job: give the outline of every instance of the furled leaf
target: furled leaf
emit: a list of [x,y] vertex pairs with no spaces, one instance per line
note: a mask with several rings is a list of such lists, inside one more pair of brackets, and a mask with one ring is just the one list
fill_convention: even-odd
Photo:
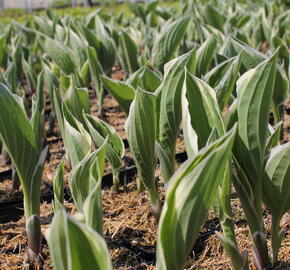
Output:
[[53,204],[55,212],[63,208],[64,196],[64,161],[62,161],[57,168],[55,177],[53,183],[54,200],[54,204]]
[[182,87],[184,79],[185,67],[190,71],[194,73],[195,69],[195,50],[193,49],[192,51],[172,60],[165,65],[165,73],[163,81],[158,90],[159,94],[160,104],[158,110],[159,110],[158,137],[158,145],[157,149],[159,154],[158,154],[161,164],[161,168],[164,182],[167,183],[175,169],[175,155],[176,141],[178,134],[182,117],[181,98]]
[[63,139],[64,141],[65,147],[68,152],[69,157],[73,167],[77,165],[80,161],[90,153],[91,149],[91,138],[89,134],[85,129],[81,123],[77,120],[69,110],[65,104],[63,104],[63,111],[64,131],[64,135]]
[[237,81],[237,96],[238,132],[238,140],[237,149],[235,146],[235,155],[238,161],[248,176],[252,183],[253,187],[261,186],[261,182],[257,180],[262,178],[261,176],[265,153],[268,127],[268,120],[271,102],[273,94],[274,88],[277,53],[277,51],[273,56],[260,64],[255,68],[248,71]]
[[121,159],[123,158],[125,150],[124,148],[124,144],[122,140],[116,130],[111,126],[97,117],[86,114],[85,117],[86,124],[93,139],[97,146],[101,147],[107,137],[108,142],[107,147],[106,156],[109,161],[114,169],[118,169],[121,167],[122,163]]
[[222,180],[224,172],[231,154],[231,150],[236,134],[236,128],[235,128],[215,142],[204,148],[192,158],[185,162],[176,172],[170,180],[159,224],[157,240],[157,269],[176,270],[183,269],[189,254],[197,238],[200,227],[203,222],[208,210],[217,194],[218,187]]
[[198,150],[206,146],[213,129],[216,129],[219,138],[225,131],[224,125],[218,105],[215,91],[207,84],[201,80],[187,72],[183,86],[182,107],[184,133],[185,143],[189,156],[194,156]]
[[104,168],[104,161],[107,141],[105,141],[103,145],[97,150],[90,154],[86,156],[77,164],[73,168],[70,174],[69,181],[70,188],[74,201],[79,212],[83,212],[83,205],[85,201],[89,194],[102,179]]
[[214,35],[212,35],[198,48],[197,53],[196,76],[200,77],[201,75],[205,75],[209,68],[214,57],[214,53],[217,45],[216,38]]
[[101,236],[86,225],[82,224],[67,216],[66,211],[59,211],[55,216],[47,235],[50,253],[52,258],[52,263],[55,270],[86,270],[90,269],[103,270],[108,270],[113,269],[111,263],[109,253],[105,241]]
[[263,184],[263,200],[267,206],[275,216],[279,216],[280,217],[290,209],[290,196],[289,192],[290,188],[290,142],[282,145],[277,146],[271,150],[271,152],[266,164],[265,169],[266,175]]
[[161,69],[166,62],[173,58],[176,50],[180,44],[181,41],[185,34],[190,21],[190,17],[185,17],[178,20],[174,21],[169,24],[167,24],[162,28],[161,32],[158,37],[154,44],[152,51],[152,60],[153,64],[157,69]]
[[119,44],[121,53],[120,58],[121,56],[123,66],[126,71],[130,74],[137,70],[139,66],[138,61],[138,52],[137,47],[135,43],[131,37],[124,31],[120,31],[119,36]]
[[125,129],[130,147],[138,172],[139,177],[148,191],[154,212],[158,215],[160,210],[160,206],[155,179],[155,171],[156,163],[155,150],[156,128],[157,121],[156,110],[156,97],[152,93],[143,91],[142,89],[138,89],[134,100],[130,108],[130,112],[127,120],[125,124]]
[[155,90],[159,87],[161,83],[161,79],[159,75],[155,72],[147,67],[148,66],[143,66],[131,75],[125,82],[129,84],[135,88],[141,87],[141,88],[151,92],[155,92]]

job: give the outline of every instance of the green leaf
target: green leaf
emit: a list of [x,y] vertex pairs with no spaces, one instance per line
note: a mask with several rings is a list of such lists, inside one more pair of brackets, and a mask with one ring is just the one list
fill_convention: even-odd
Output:
[[122,159],[125,153],[124,143],[123,142],[119,135],[113,127],[108,124],[97,117],[85,114],[85,121],[88,128],[89,132],[98,148],[102,146],[107,137],[108,142],[107,147],[106,156],[108,160],[114,169],[119,169],[122,164]]
[[76,34],[73,30],[69,29],[68,32],[69,36],[69,40],[72,50],[73,55],[76,60],[76,64],[79,69],[81,69],[85,63],[87,59],[86,49],[85,48],[87,47],[87,43]]
[[176,51],[181,41],[185,34],[190,21],[190,17],[185,17],[178,20],[168,23],[164,25],[159,35],[154,44],[152,51],[152,58],[153,66],[160,70],[164,64],[173,58]]
[[54,179],[53,183],[54,201],[54,205],[53,203],[54,208],[54,212],[55,212],[63,208],[64,196],[64,160],[62,160],[62,162],[58,165]]
[[63,44],[56,40],[54,40],[48,37],[46,37],[44,47],[45,47],[45,51],[49,56],[60,68],[64,73],[68,75],[74,72],[76,67],[72,59],[72,53],[69,48],[64,46]]
[[159,144],[158,148],[159,157],[161,164],[161,168],[164,182],[167,183],[175,169],[175,154],[176,142],[182,118],[181,95],[184,78],[184,68],[187,67],[191,72],[195,72],[195,50],[193,49],[192,51],[172,60],[165,65],[165,75],[162,83],[158,90],[159,92],[160,105],[158,107],[159,112],[158,135],[157,139]]
[[[104,239],[96,232],[87,226],[76,221],[72,218],[67,216],[66,211],[60,211],[55,215],[47,236],[52,263],[55,270],[86,270],[90,269],[103,270],[109,270],[113,269],[110,259],[109,253]],[[82,252],[79,251],[81,247]]]
[[98,104],[101,105],[103,104],[103,98],[104,92],[103,94],[103,89],[100,78],[100,74],[103,72],[101,64],[99,62],[96,50],[94,48],[90,47],[87,48],[87,52],[89,63],[89,67],[92,80],[98,100]]
[[135,89],[131,86],[128,84],[124,82],[111,79],[110,78],[105,76],[101,76],[101,80],[105,87],[117,101],[124,112],[125,112],[128,116],[131,103],[133,100],[135,96]]
[[[274,90],[272,100],[273,98],[273,108],[275,115],[275,120],[276,124],[279,122],[283,115],[279,115],[280,112],[284,102],[287,97],[289,92],[288,87],[289,83],[286,75],[284,70],[277,63],[275,73],[276,73]],[[260,63],[266,60],[266,56],[239,40],[232,37],[231,41],[235,51],[239,53],[243,51],[241,58],[242,63],[247,70],[254,67]],[[276,50],[280,51],[280,48]]]
[[114,41],[110,36],[107,31],[104,24],[97,14],[95,17],[95,21],[96,33],[97,31],[100,46],[98,51],[97,52],[98,55],[101,63],[105,72],[110,72],[112,67],[115,63],[116,57],[116,47]]
[[236,127],[218,140],[200,151],[195,157],[191,158],[182,165],[176,172],[170,180],[159,224],[157,240],[157,269],[175,270],[183,268],[190,252],[198,235],[199,229],[203,222],[208,210],[217,194],[218,188],[222,180],[224,172],[231,154],[231,150],[236,134]]
[[144,66],[142,67],[132,74],[130,76],[126,81],[126,83],[127,83],[134,87],[135,89],[139,87],[143,89],[146,89],[146,91],[155,92],[158,87],[160,86],[161,82],[160,76],[155,72],[147,67],[148,66]]
[[236,245],[233,241],[226,237],[222,234],[221,233],[216,231],[217,232],[215,232],[220,241],[221,241],[223,246],[231,260],[232,263],[235,270],[247,270],[249,269],[248,264],[248,260],[247,253],[240,254],[240,253]]
[[138,89],[134,100],[131,105],[129,115],[127,120],[125,123],[125,129],[129,144],[138,172],[139,177],[148,191],[151,202],[153,206],[153,211],[159,211],[159,200],[156,187],[155,176],[156,159],[155,154],[156,125],[157,124],[156,107],[156,98],[154,94]]
[[223,27],[226,21],[226,18],[224,14],[223,14],[213,6],[209,4],[206,4],[204,9],[203,12],[203,17],[206,23],[209,24],[223,32]]
[[32,126],[35,133],[36,138],[39,151],[42,149],[45,138],[45,129],[44,124],[45,126],[44,105],[44,91],[43,93],[44,87],[44,74],[45,73],[41,72],[38,77],[37,80],[37,84],[36,88],[37,96],[33,96],[32,99],[32,112],[31,119],[30,121]]
[[138,61],[138,52],[137,47],[134,41],[133,40],[125,31],[121,30],[119,34],[119,37],[120,55],[123,68],[130,74],[137,70],[139,66]]
[[70,160],[72,164],[72,167],[76,166],[79,162],[91,152],[91,148],[92,144],[90,135],[85,129],[81,123],[77,120],[69,110],[65,104],[63,104],[63,112],[64,130],[64,134],[63,138],[66,150],[67,150]]
[[277,50],[274,55],[260,64],[255,68],[248,71],[237,81],[237,110],[239,127],[238,125],[238,142],[235,148],[235,156],[240,165],[243,169],[254,187],[258,187],[261,186],[261,176],[265,153],[268,128],[268,120],[274,88],[276,63],[277,57]]
[[182,108],[184,135],[186,147],[189,156],[194,156],[198,150],[204,147],[207,143],[213,129],[215,128],[219,138],[223,133],[224,135],[225,129],[221,113],[219,109],[215,92],[208,84],[187,72],[183,86]]
[[102,179],[104,168],[104,161],[107,141],[105,141],[103,145],[99,149],[88,155],[82,160],[77,164],[75,166],[71,172],[69,178],[69,183],[71,192],[78,211],[83,213],[83,206],[85,201],[89,194]]
[[83,112],[88,113],[90,113],[90,107],[89,94],[87,89],[85,88],[77,88],[76,86],[73,78],[71,78],[70,82],[70,86],[64,95],[63,100],[69,109],[77,120],[84,124],[83,113]]
[[231,97],[231,95],[235,87],[236,82],[238,78],[241,63],[240,58],[240,54],[238,56],[231,58],[217,66],[213,69],[205,76],[205,80],[216,90],[219,107],[222,111],[224,109]]
[[290,209],[290,196],[289,192],[290,188],[290,141],[288,143],[274,147],[271,151],[270,155],[268,159],[265,167],[265,171],[266,175],[263,184],[263,200],[267,207],[269,208],[273,215],[281,217],[285,213]]
[[18,173],[24,193],[28,193],[30,188],[30,184],[32,180],[32,176],[40,154],[38,148],[37,141],[32,127],[23,107],[19,103],[15,97],[6,86],[1,83],[0,86],[0,130],[1,140],[4,144],[7,151],[8,151],[14,165]]
[[[98,181],[93,189],[88,195],[84,202],[83,206],[83,210],[84,212],[86,225],[96,231],[101,235],[103,235],[103,218],[102,203],[101,182],[102,181]],[[91,169],[91,170],[98,169],[95,165]]]
[[196,76],[199,77],[202,75],[205,75],[209,69],[212,61],[213,61],[216,48],[217,44],[216,37],[213,35],[212,35],[198,48],[197,53],[197,57],[196,72]]

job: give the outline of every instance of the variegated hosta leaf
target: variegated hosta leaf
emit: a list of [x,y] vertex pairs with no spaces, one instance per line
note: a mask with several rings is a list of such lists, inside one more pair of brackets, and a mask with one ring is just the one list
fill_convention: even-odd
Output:
[[54,217],[54,218],[47,234],[49,248],[53,266],[57,270],[86,270],[90,269],[103,270],[109,270],[113,269],[112,266],[109,253],[104,239],[96,232],[86,225],[76,221],[65,213],[65,211],[59,211]]
[[115,64],[116,56],[116,47],[114,41],[110,36],[105,28],[105,26],[101,19],[97,16],[99,15],[95,16],[95,25],[96,31],[98,34],[98,38],[100,42],[99,50],[97,52],[99,58],[105,72],[109,72],[114,64]]
[[203,17],[206,23],[213,26],[221,31],[223,31],[223,28],[226,21],[226,18],[224,14],[223,14],[212,5],[208,4],[206,4],[204,9],[203,12]]
[[6,68],[7,56],[8,56],[6,52],[6,49],[8,37],[8,33],[4,33],[4,34],[0,36],[0,67]]
[[209,84],[209,85],[215,89],[217,96],[219,107],[222,111],[230,99],[232,93],[234,89],[239,73],[241,63],[240,59],[240,55],[237,56],[232,58],[228,60],[223,62],[210,71],[205,77],[205,79]]
[[263,190],[262,197],[263,195],[263,200],[266,205],[271,211],[273,215],[280,217],[290,209],[290,192],[289,194],[290,186],[290,141],[288,143],[274,147],[271,151],[270,155],[267,161],[265,168],[265,178],[263,184]]
[[79,162],[91,152],[91,148],[92,144],[90,135],[85,129],[81,123],[77,120],[69,110],[65,104],[63,104],[63,114],[64,130],[64,134],[63,138],[66,150],[68,151],[69,158],[72,164],[72,167],[76,166]]
[[267,161],[265,168],[265,175],[263,183],[263,190],[262,194],[263,200],[266,205],[270,210],[272,215],[271,246],[272,244],[272,262],[275,263],[278,259],[278,254],[279,250],[284,234],[283,230],[280,231],[280,221],[282,217],[290,208],[290,192],[289,194],[290,186],[290,142],[286,143],[287,144],[277,146],[273,148]]
[[27,79],[27,80],[29,87],[30,91],[32,92],[36,89],[37,85],[37,75],[35,71],[31,65],[24,59],[24,57],[23,56],[22,62],[23,70]]
[[103,103],[103,89],[100,78],[100,74],[103,72],[102,67],[98,59],[96,50],[92,47],[88,47],[87,50],[87,52],[89,64],[90,73],[97,97],[98,101],[98,104],[101,106]]
[[77,88],[76,86],[73,78],[71,78],[70,86],[66,92],[65,93],[63,99],[68,108],[77,120],[84,124],[83,113],[83,112],[88,113],[90,113],[90,106],[88,90],[85,88]]
[[45,51],[54,62],[59,66],[62,71],[68,75],[74,72],[75,70],[75,65],[72,59],[72,53],[70,49],[63,44],[56,40],[54,40],[48,37],[46,37],[45,42]]
[[214,53],[216,49],[217,44],[216,37],[213,35],[212,35],[198,48],[197,53],[197,57],[196,72],[196,76],[200,77],[201,75],[205,75],[209,69],[212,61],[214,58]]
[[153,66],[160,70],[166,62],[173,58],[176,51],[181,41],[185,34],[190,21],[190,17],[185,17],[178,20],[168,23],[162,28],[161,32],[158,37],[154,44],[152,51],[152,58]]
[[271,149],[280,144],[281,129],[283,126],[283,122],[281,121],[276,125],[275,130],[269,123],[268,127],[269,131],[269,135],[267,139],[266,146],[266,150],[265,152],[267,156],[267,153],[271,151]]
[[125,125],[125,129],[131,151],[138,171],[138,175],[146,188],[149,194],[153,209],[153,210],[157,216],[160,210],[159,200],[157,190],[157,186],[155,180],[155,171],[156,163],[155,150],[156,128],[157,121],[156,110],[156,98],[154,94],[145,91],[139,88],[136,92],[135,98],[131,105],[129,115]]
[[[276,123],[280,122],[281,115],[281,111],[280,111],[283,104],[288,95],[289,90],[288,87],[289,83],[287,77],[284,70],[277,64],[275,72],[276,74],[274,87],[273,98],[272,96],[273,102],[273,107],[275,119]],[[245,67],[247,69],[253,68],[263,61],[267,59],[266,56],[239,40],[232,37],[232,44],[237,54],[243,51],[241,58],[242,63]]]
[[39,216],[40,212],[40,188],[43,168],[48,148],[47,146],[43,151],[39,146],[33,128],[28,119],[26,114],[17,97],[11,93],[9,89],[0,82],[0,138],[11,158],[20,180],[24,196],[24,207],[25,213],[27,234],[31,257],[35,258],[38,257],[41,250],[41,240]]
[[161,83],[161,79],[159,75],[155,72],[150,69],[146,66],[143,66],[138,70],[131,75],[130,76],[126,81],[126,83],[127,83],[134,87],[135,89],[139,87],[148,91],[153,92],[159,87]]
[[127,115],[129,114],[130,105],[133,100],[135,96],[135,89],[131,86],[128,84],[121,81],[114,80],[109,78],[105,76],[101,76],[101,80],[104,86],[112,95],[118,102],[120,106]]
[[100,148],[89,155],[88,155],[77,164],[70,173],[69,182],[71,192],[78,211],[83,213],[83,205],[86,199],[89,194],[102,179],[104,168],[104,161],[107,145],[107,139],[104,143]]
[[158,135],[158,142],[157,151],[161,164],[161,168],[164,182],[167,183],[175,169],[175,155],[176,141],[182,117],[181,98],[182,87],[184,79],[185,67],[189,70],[194,73],[195,69],[195,50],[193,49],[192,51],[172,60],[164,66],[165,74],[162,84],[158,89],[158,103],[160,104],[158,107],[159,112]]
[[182,111],[184,134],[186,148],[189,156],[194,156],[198,150],[206,146],[206,145],[214,128],[216,130],[218,137],[224,134],[225,128],[218,105],[215,92],[208,84],[187,72],[185,78],[183,86],[182,103]]
[[63,208],[64,198],[64,161],[62,161],[57,168],[53,183],[54,201],[53,205],[54,207],[54,212],[55,212]]
[[137,16],[139,17],[145,22],[146,17],[146,13],[143,6],[141,4],[134,2],[130,0],[125,0],[126,5],[127,5],[130,10],[133,13]]
[[70,44],[74,56],[74,60],[75,58],[77,63],[76,62],[78,69],[82,68],[85,63],[87,59],[86,49],[87,45],[87,44],[81,37],[76,34],[73,30],[69,29],[68,31]]
[[197,153],[195,157],[191,158],[182,165],[171,178],[166,195],[166,199],[163,208],[159,224],[157,240],[157,269],[176,270],[183,269],[185,263],[197,237],[199,229],[203,222],[208,210],[217,194],[218,188],[222,180],[226,166],[231,155],[231,150],[236,134],[236,127],[221,138]]
[[121,30],[119,34],[119,44],[121,53],[120,55],[122,64],[125,70],[130,74],[137,70],[139,66],[138,61],[138,52],[137,47],[135,43],[132,39],[125,31]]
[[44,115],[44,94],[43,90],[44,86],[44,74],[45,73],[41,72],[38,77],[37,80],[37,85],[36,90],[37,94],[36,98],[34,95],[32,98],[32,106],[31,119],[30,121],[32,126],[35,133],[36,138],[39,151],[42,149],[45,138],[45,130],[44,126],[45,122]]
[[222,234],[221,233],[216,231],[216,234],[219,239],[222,243],[223,246],[231,260],[232,263],[235,270],[247,270],[249,269],[248,264],[248,260],[247,253],[240,254],[240,253],[237,247],[236,243],[235,243],[230,239],[226,237]]
[[6,150],[8,151],[14,165],[18,173],[24,193],[27,197],[28,201],[30,196],[29,194],[32,176],[39,158],[40,154],[34,131],[23,107],[19,103],[18,99],[5,85],[1,83],[0,86],[0,132],[1,140],[5,146]]
[[[102,236],[103,234],[103,219],[102,202],[101,181],[98,181],[95,186],[90,192],[86,198],[83,205],[83,212],[85,217],[85,221],[86,225],[96,231]],[[99,169],[94,166],[90,169],[92,170]]]
[[268,122],[270,107],[274,89],[274,85],[276,72],[277,51],[272,57],[264,61],[255,68],[248,71],[237,81],[237,100],[238,130],[238,140],[234,150],[235,156],[238,162],[245,172],[250,181],[253,188],[261,187],[261,181],[264,159],[268,129]]
[[119,135],[113,127],[108,124],[97,117],[86,114],[85,117],[86,124],[89,130],[89,132],[97,146],[101,147],[107,137],[108,142],[107,147],[106,156],[109,161],[114,169],[119,169],[122,164],[122,159],[124,155],[125,151],[124,144],[122,140]]

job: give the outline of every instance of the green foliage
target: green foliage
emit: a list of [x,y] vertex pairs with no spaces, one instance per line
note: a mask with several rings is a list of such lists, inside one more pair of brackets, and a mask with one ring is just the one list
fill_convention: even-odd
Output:
[[157,190],[157,185],[154,174],[156,165],[155,148],[156,130],[157,126],[156,103],[156,97],[154,94],[145,91],[141,89],[137,89],[133,103],[131,104],[129,116],[125,124],[125,129],[129,143],[138,172],[140,178],[147,190],[152,204],[153,213],[158,216],[160,212],[160,205]]
[[157,269],[182,269],[197,237],[199,229],[217,193],[218,187],[221,182],[224,171],[231,154],[231,150],[236,134],[236,128],[235,128],[220,139],[200,151],[195,156],[184,163],[176,172],[171,179],[166,194],[166,200],[162,212],[159,225],[157,243]]
[[[86,225],[82,224],[67,216],[67,214],[63,211],[59,211],[55,216],[47,235],[49,247],[53,265],[55,270],[77,269],[82,270],[89,269],[108,270],[113,269],[105,241],[99,234]],[[80,246],[81,248],[83,252],[80,252]]]

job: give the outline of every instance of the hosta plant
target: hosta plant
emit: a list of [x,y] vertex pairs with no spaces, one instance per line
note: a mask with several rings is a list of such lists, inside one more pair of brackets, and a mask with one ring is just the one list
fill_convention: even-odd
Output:
[[237,81],[237,106],[238,134],[234,149],[234,159],[237,173],[237,177],[234,177],[234,184],[243,207],[248,222],[254,245],[254,257],[256,265],[260,269],[269,266],[269,259],[265,235],[264,234],[263,222],[262,193],[264,170],[264,160],[266,152],[266,143],[268,131],[268,119],[273,95],[276,71],[277,51],[273,56],[247,72]]
[[[67,215],[64,210],[60,210],[56,214],[48,231],[46,236],[48,240],[48,243],[54,269],[59,270],[85,270],[90,269],[105,270],[109,270],[113,269],[108,250],[104,239],[95,231],[88,226],[77,221],[73,218]],[[80,246],[82,251],[80,253]]]
[[102,120],[96,117],[86,114],[85,116],[86,124],[88,128],[89,132],[97,146],[97,147],[101,147],[107,137],[108,141],[106,155],[107,160],[109,161],[112,167],[113,181],[113,187],[115,191],[118,191],[119,185],[119,170],[122,165],[122,159],[124,155],[125,151],[124,144],[122,140],[119,135],[114,128]]
[[69,179],[69,186],[81,220],[84,218],[85,223],[100,234],[102,234],[103,230],[102,214],[101,193],[101,184],[104,168],[104,162],[107,145],[107,138],[103,143],[99,149],[88,155],[83,158],[73,169],[70,174]]
[[138,175],[148,192],[152,207],[153,214],[158,218],[161,206],[160,205],[157,187],[157,183],[155,179],[155,170],[156,164],[155,145],[157,121],[156,108],[156,97],[153,93],[147,92],[141,89],[138,89],[130,108],[130,112],[127,120],[125,124],[125,129],[132,154],[138,171]]
[[197,238],[200,227],[217,194],[218,188],[222,181],[224,172],[229,160],[237,129],[235,126],[230,132],[208,146],[200,150],[195,156],[184,163],[175,173],[170,180],[168,186],[166,193],[166,199],[162,211],[159,224],[157,242],[157,269],[176,270],[183,268]]
[[182,87],[185,76],[185,67],[189,71],[193,73],[195,72],[195,50],[193,50],[188,53],[174,59],[167,63],[164,68],[165,72],[164,78],[157,91],[158,105],[158,126],[157,143],[156,148],[161,165],[161,169],[164,183],[167,183],[175,170],[175,162],[176,140],[178,135],[182,117],[181,98]]
[[24,198],[24,205],[26,225],[26,231],[29,245],[28,250],[28,254],[31,261],[39,260],[41,248],[40,212],[40,189],[43,167],[47,151],[47,147],[43,150],[39,147],[37,139],[32,125],[29,120],[18,96],[14,95],[5,85],[0,84],[0,102],[1,106],[0,121],[0,132],[1,140],[4,144],[5,148],[8,152],[17,171],[22,187]]

